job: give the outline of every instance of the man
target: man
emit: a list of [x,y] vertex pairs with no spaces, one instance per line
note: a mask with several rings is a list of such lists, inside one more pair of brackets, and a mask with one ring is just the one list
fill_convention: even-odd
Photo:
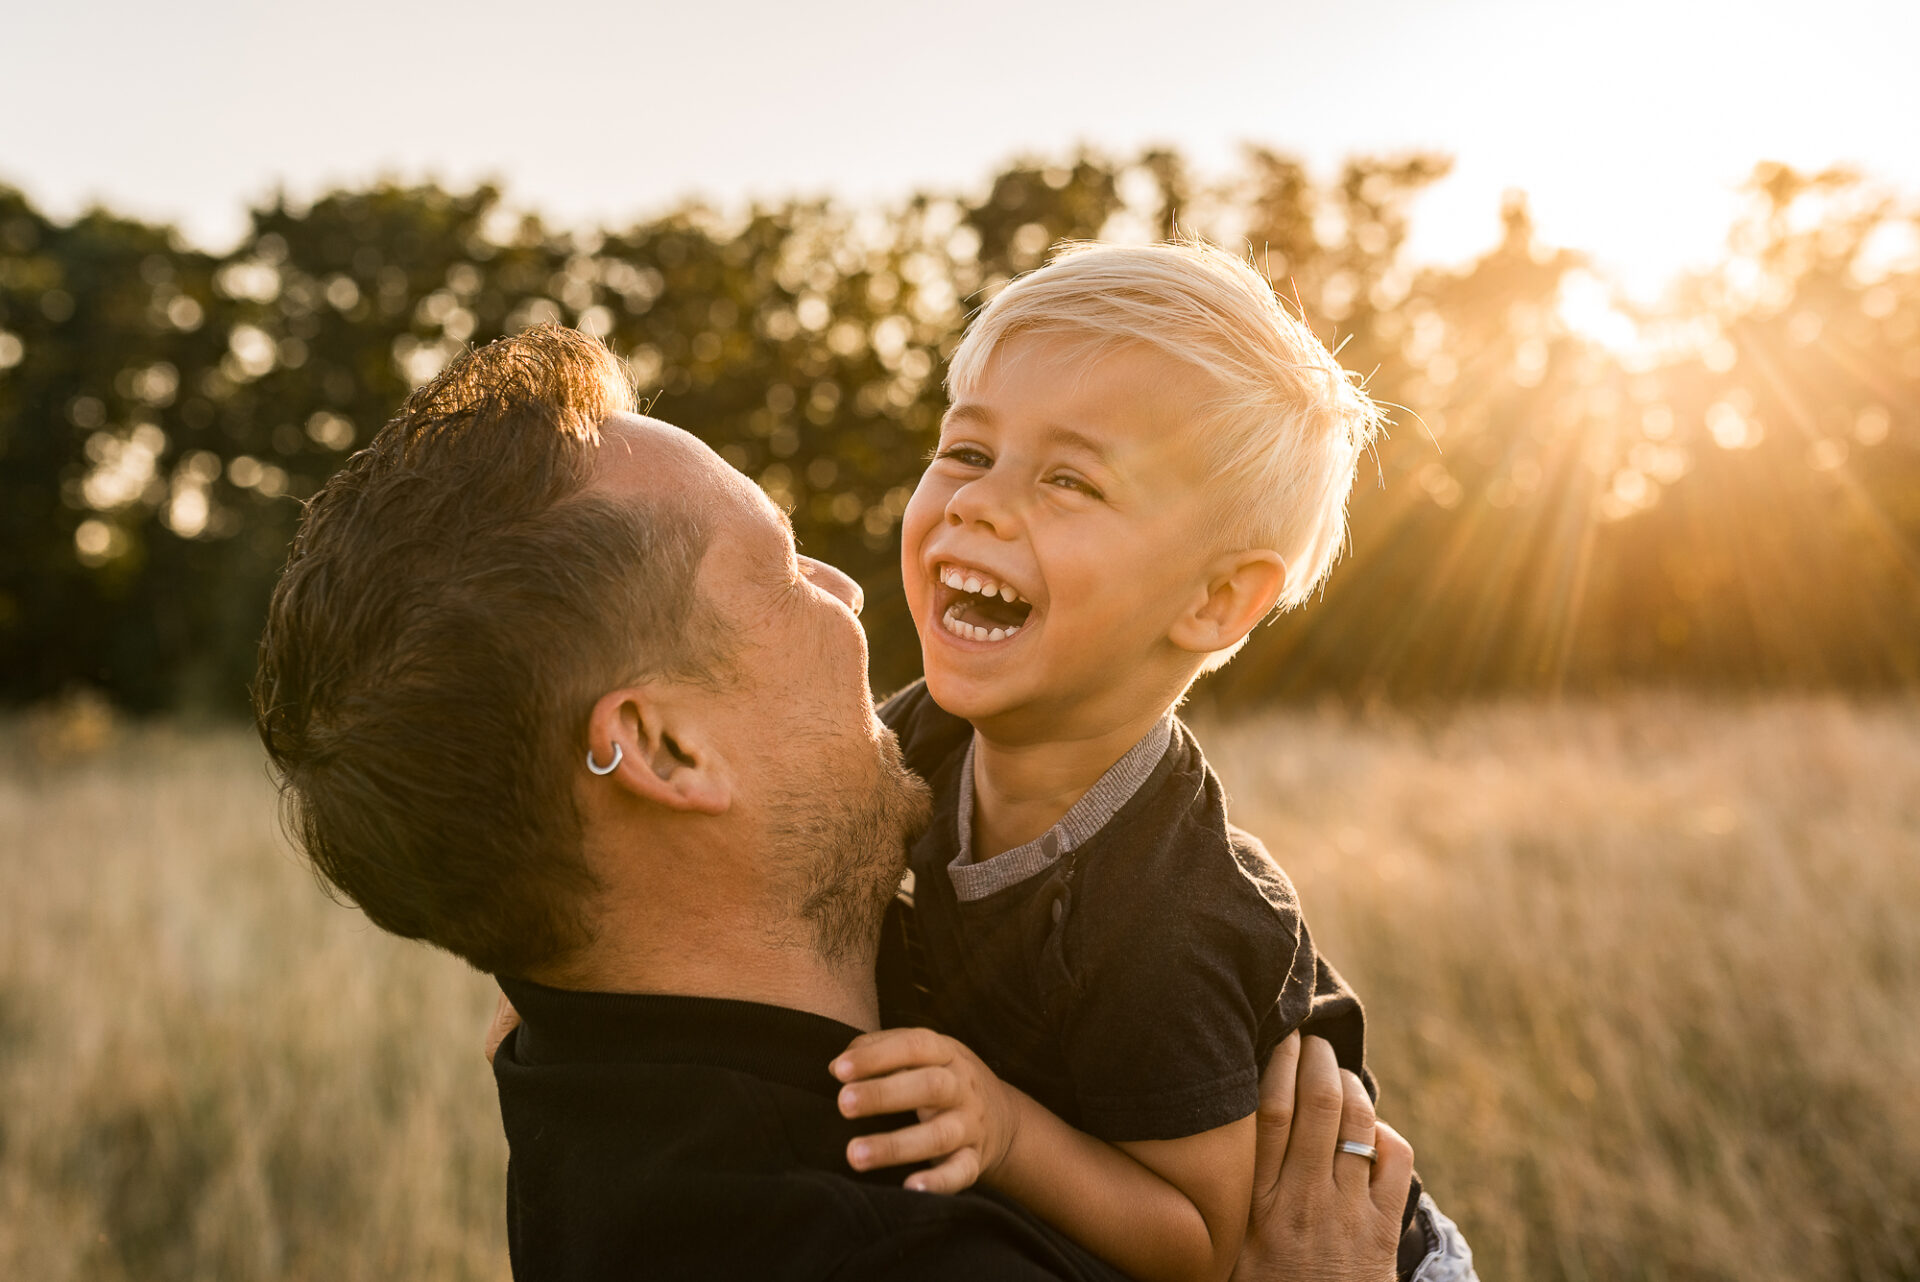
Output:
[[[510,1245],[518,1277],[1098,1278],[1106,1267],[1014,1206],[980,1193],[944,1198],[905,1191],[899,1170],[858,1176],[843,1163],[848,1140],[902,1118],[842,1119],[827,1064],[855,1033],[879,1026],[873,971],[880,926],[927,799],[872,712],[857,587],[834,569],[796,554],[788,522],[753,485],[686,432],[635,415],[625,371],[599,344],[575,332],[543,326],[463,357],[425,388],[313,499],[272,603],[255,697],[261,735],[286,791],[292,830],[320,872],[388,931],[432,942],[497,975],[525,1022],[500,1045],[495,1066],[508,1140]],[[1390,1278],[1412,1153],[1336,1070],[1324,1042],[1283,1046],[1265,1091],[1260,1175],[1242,1277]],[[1378,1161],[1334,1152],[1339,1138],[1378,1146]]]

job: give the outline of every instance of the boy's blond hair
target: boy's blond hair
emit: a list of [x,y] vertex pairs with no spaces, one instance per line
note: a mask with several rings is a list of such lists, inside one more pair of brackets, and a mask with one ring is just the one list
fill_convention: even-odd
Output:
[[[1212,537],[1228,545],[1277,550],[1289,566],[1278,605],[1283,610],[1299,604],[1326,578],[1345,540],[1345,506],[1359,456],[1379,432],[1384,417],[1360,385],[1304,323],[1286,311],[1267,280],[1247,262],[1197,239],[1142,246],[1065,242],[1045,266],[1008,284],[975,319],[951,360],[947,386],[957,398],[978,384],[997,349],[1018,335],[1046,334],[1084,340],[1089,358],[1126,343],[1144,343],[1203,373],[1217,392],[1195,407],[1192,425],[1208,454],[1211,474],[1226,490]],[[1206,666],[1215,668],[1233,653],[1225,650]]]

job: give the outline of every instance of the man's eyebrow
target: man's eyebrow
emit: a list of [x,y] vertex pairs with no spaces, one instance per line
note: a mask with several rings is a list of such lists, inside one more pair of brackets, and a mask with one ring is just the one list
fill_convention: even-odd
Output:
[[775,512],[786,537],[786,546],[790,557],[797,556],[800,543],[791,515],[787,509],[769,498],[768,502]]
[[797,546],[797,534],[790,513],[762,490],[761,495],[767,506],[774,514],[787,536],[789,543]]

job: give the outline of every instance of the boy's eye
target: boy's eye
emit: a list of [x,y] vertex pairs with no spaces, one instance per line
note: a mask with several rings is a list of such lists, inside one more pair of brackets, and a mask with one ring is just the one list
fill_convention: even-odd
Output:
[[958,445],[939,450],[935,454],[935,460],[948,460],[970,467],[988,467],[992,460],[982,451],[969,445]]
[[1089,482],[1079,477],[1069,474],[1057,474],[1049,478],[1048,483],[1057,487],[1084,494],[1096,500],[1104,498],[1101,492]]

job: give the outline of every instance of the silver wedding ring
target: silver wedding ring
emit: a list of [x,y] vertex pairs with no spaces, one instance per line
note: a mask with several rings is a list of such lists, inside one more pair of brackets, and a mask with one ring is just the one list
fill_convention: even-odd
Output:
[[1343,1140],[1338,1143],[1338,1151],[1350,1154],[1364,1158],[1371,1163],[1377,1161],[1377,1149],[1372,1145],[1350,1140]]

